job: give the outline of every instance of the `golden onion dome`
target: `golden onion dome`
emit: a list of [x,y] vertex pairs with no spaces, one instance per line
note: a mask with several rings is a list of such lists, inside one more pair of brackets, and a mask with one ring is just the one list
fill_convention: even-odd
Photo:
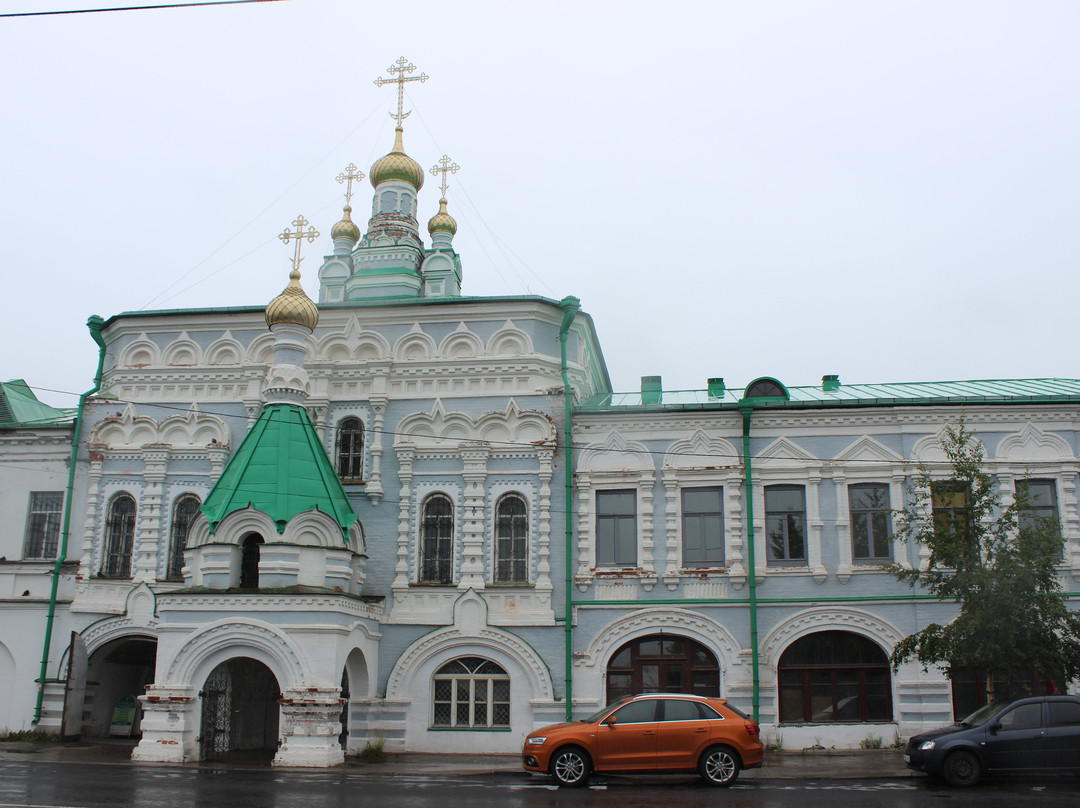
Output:
[[352,206],[346,205],[343,211],[343,218],[332,227],[331,234],[331,238],[336,239],[346,237],[355,243],[360,239],[360,231],[358,227],[351,219]]
[[404,153],[402,137],[402,129],[399,125],[395,131],[395,143],[392,151],[375,162],[370,169],[369,178],[374,188],[387,180],[396,180],[403,181],[411,185],[417,190],[422,188],[424,180],[424,172],[417,162]]
[[445,197],[440,199],[440,207],[438,213],[429,220],[428,225],[428,232],[432,235],[437,231],[444,231],[448,232],[452,235],[456,234],[457,228],[456,220],[447,213],[447,201]]
[[291,323],[305,326],[313,331],[318,323],[319,317],[317,306],[305,293],[299,282],[300,274],[299,270],[293,269],[290,273],[290,280],[284,291],[268,304],[265,313],[265,317],[268,327],[284,323]]

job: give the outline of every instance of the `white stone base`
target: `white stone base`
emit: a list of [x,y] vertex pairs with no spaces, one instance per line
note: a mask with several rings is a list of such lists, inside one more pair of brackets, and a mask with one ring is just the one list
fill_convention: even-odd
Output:
[[273,761],[273,766],[316,767],[323,768],[343,764],[344,752],[339,743],[341,728],[340,717],[344,702],[338,688],[289,688],[280,700],[281,714],[281,733],[282,743]]
[[146,762],[183,763],[197,758],[196,735],[194,727],[197,699],[191,688],[149,685],[145,695],[139,697],[143,712],[141,724],[142,737],[132,754],[132,760]]

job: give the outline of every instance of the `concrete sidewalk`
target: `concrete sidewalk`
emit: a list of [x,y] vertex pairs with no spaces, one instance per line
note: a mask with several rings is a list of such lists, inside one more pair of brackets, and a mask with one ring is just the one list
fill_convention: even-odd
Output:
[[[744,771],[740,777],[744,780],[819,780],[832,779],[905,778],[917,776],[905,767],[901,750],[818,750],[767,752],[762,768]],[[347,759],[344,768],[352,772],[385,775],[525,775],[518,754],[450,754],[403,753],[386,755],[385,761],[378,763],[365,762],[353,757]],[[152,766],[157,764],[134,764],[130,759],[135,740],[92,740],[68,744],[48,744],[12,742],[0,743],[0,761],[48,761],[52,762]],[[266,761],[246,762],[194,762],[180,765],[186,768],[270,768]]]

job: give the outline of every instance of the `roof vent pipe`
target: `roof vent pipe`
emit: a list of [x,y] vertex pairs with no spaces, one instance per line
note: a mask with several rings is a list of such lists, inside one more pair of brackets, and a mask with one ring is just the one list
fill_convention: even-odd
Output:
[[723,397],[726,391],[725,381],[721,376],[707,379],[707,393],[710,398],[719,398]]
[[835,391],[839,389],[841,384],[839,375],[835,374],[831,374],[822,376],[822,387],[825,392]]
[[661,403],[662,395],[662,376],[643,376],[641,379],[641,390],[642,404],[647,405],[657,404]]

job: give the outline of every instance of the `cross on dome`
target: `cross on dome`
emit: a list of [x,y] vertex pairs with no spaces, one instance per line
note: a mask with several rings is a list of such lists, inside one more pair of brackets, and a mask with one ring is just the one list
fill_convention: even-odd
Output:
[[358,182],[365,178],[365,174],[361,171],[351,162],[345,169],[345,171],[336,177],[336,181],[340,183],[347,182],[345,196],[347,205],[351,205],[352,188],[352,184],[354,180]]
[[447,155],[443,155],[435,166],[430,169],[430,173],[434,176],[442,175],[440,186],[442,196],[445,197],[448,186],[447,177],[448,172],[456,174],[461,167],[451,160]]
[[296,240],[295,252],[294,256],[291,260],[293,269],[298,272],[302,261],[301,252],[301,246],[302,240],[306,238],[309,242],[313,243],[321,234],[312,226],[306,231],[303,229],[310,224],[301,214],[291,224],[298,229],[293,233],[288,227],[278,236],[287,246],[290,240]]
[[411,114],[411,110],[403,113],[403,102],[404,86],[406,82],[417,81],[424,83],[429,77],[424,72],[417,76],[406,76],[418,68],[404,57],[400,58],[386,70],[392,75],[397,74],[394,78],[385,79],[380,77],[374,81],[375,85],[381,87],[387,84],[397,83],[397,113],[390,113],[391,117],[395,119],[400,127],[403,120]]

